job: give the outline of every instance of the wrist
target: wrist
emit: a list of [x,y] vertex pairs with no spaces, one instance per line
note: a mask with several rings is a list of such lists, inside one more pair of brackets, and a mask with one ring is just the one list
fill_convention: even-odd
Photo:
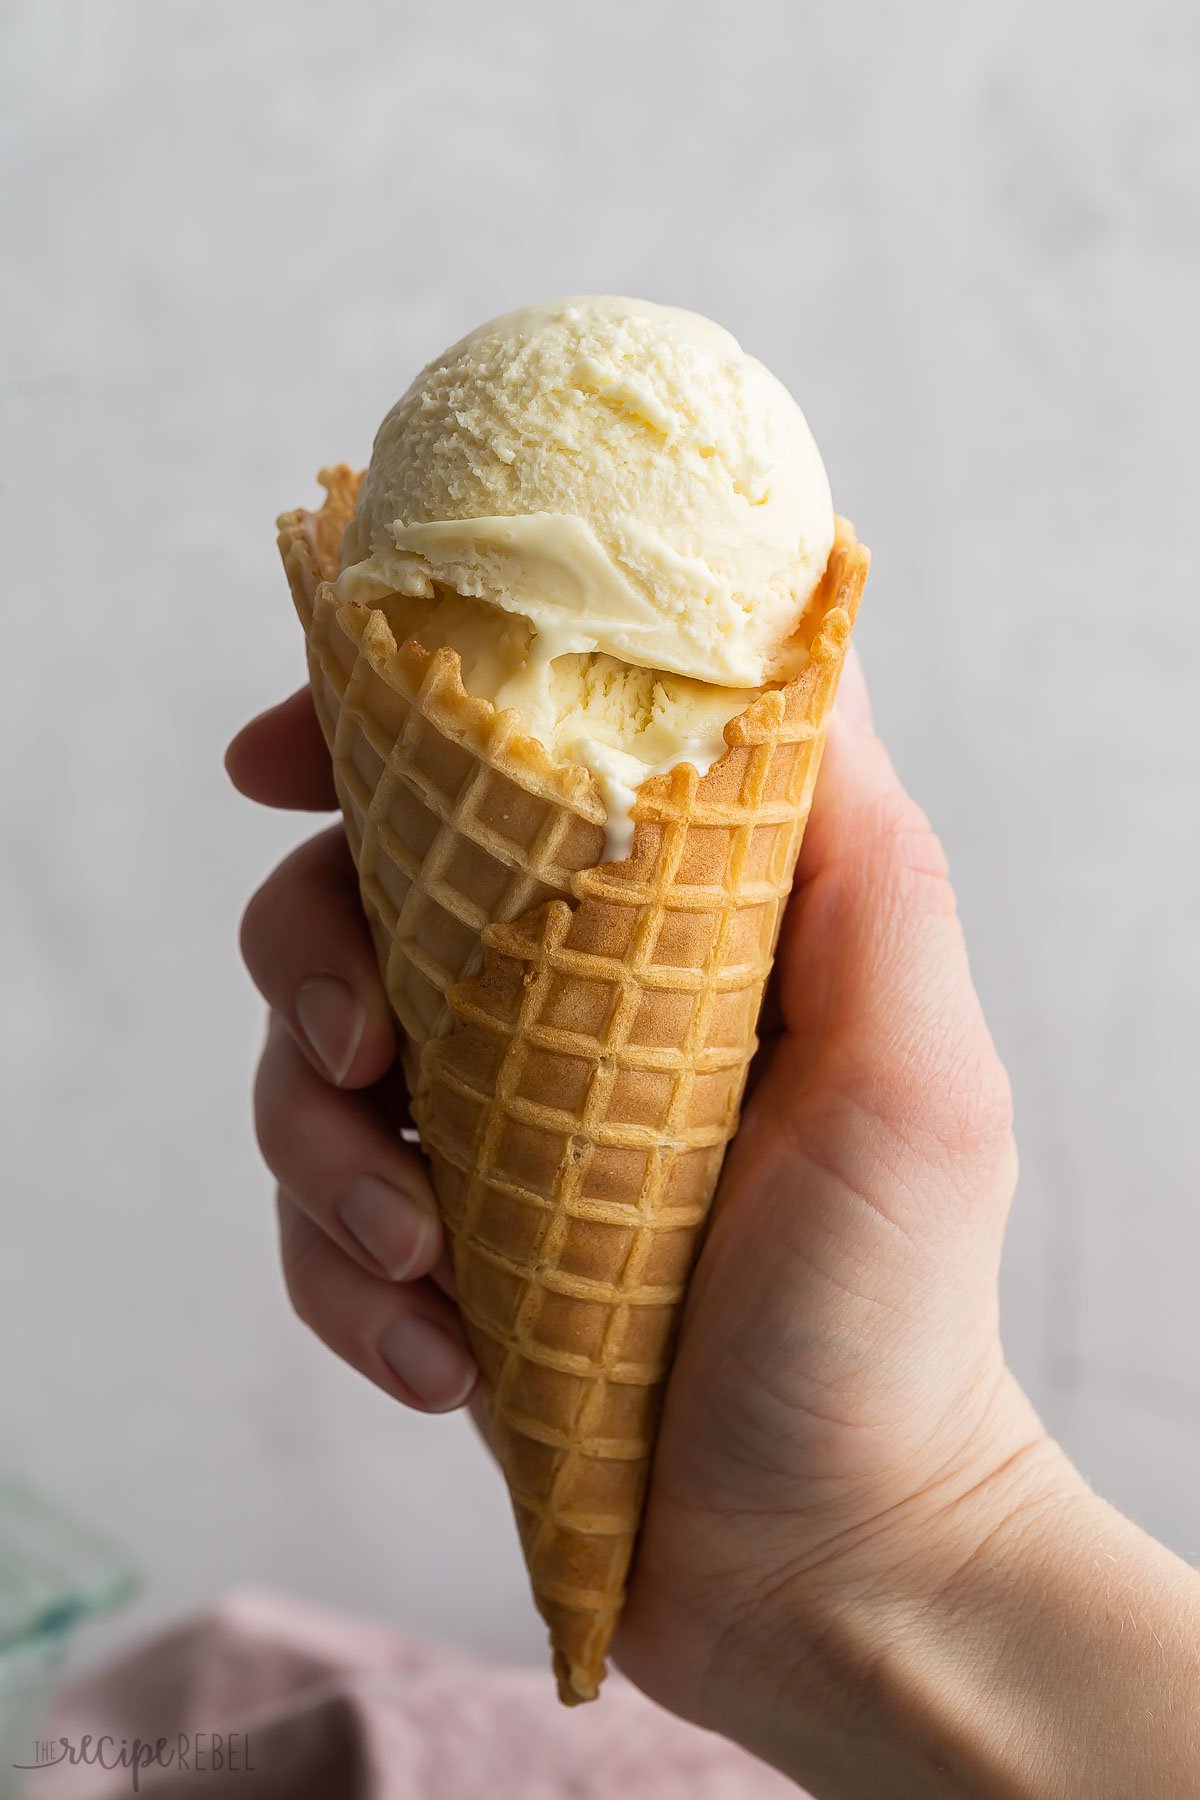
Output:
[[1062,1564],[1065,1548],[1091,1540],[1091,1512],[1099,1503],[1059,1447],[1044,1435],[1031,1439],[947,1514],[939,1540],[928,1547],[876,1617],[874,1655],[863,1641],[864,1619],[852,1643],[869,1670],[862,1710],[900,1766],[921,1772],[921,1794],[1060,1799],[1070,1791],[1058,1762],[1062,1746],[1043,1726],[1060,1701],[1041,1641],[1051,1613],[1063,1615],[1065,1594],[1054,1594],[1053,1571]]
[[917,1688],[940,1723],[940,1737],[965,1748],[984,1794],[1020,1794],[1024,1800],[1126,1800],[1130,1794],[1192,1795],[1200,1784],[1200,1576],[1094,1493],[1060,1452],[1058,1473],[1039,1495],[1032,1491],[937,1596],[923,1642]]
[[1019,1652],[1025,1596],[1073,1511],[1094,1498],[1058,1446],[1049,1439],[1016,1384],[1006,1374],[986,1439],[949,1465],[943,1482],[888,1512],[823,1557],[793,1568],[756,1615],[751,1642],[730,1649],[725,1679],[713,1688],[713,1725],[827,1799],[870,1792],[875,1800],[1035,1792],[1005,1785],[1011,1720],[997,1700],[997,1666]]
[[758,1640],[758,1665],[717,1727],[827,1800],[997,1800],[1126,1800],[1131,1793],[1193,1794],[1200,1769],[1200,1576],[1095,1495],[1059,1448],[1038,1427],[973,1485],[918,1517],[878,1527],[891,1547],[885,1559],[852,1554],[796,1578]]

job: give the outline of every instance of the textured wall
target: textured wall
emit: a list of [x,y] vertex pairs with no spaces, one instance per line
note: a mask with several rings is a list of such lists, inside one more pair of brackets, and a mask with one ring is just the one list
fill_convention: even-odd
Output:
[[290,1318],[277,1280],[269,1200],[247,1119],[260,1012],[234,957],[235,920],[247,890],[301,828],[241,804],[224,783],[219,752],[238,722],[300,681],[301,648],[273,548],[273,513],[311,496],[321,460],[365,457],[376,421],[425,357],[485,316],[537,296],[605,288],[712,312],[792,385],[826,454],[837,498],[876,552],[860,638],[884,732],[951,852],[980,988],[1016,1085],[1023,1170],[1006,1271],[1006,1333],[1017,1369],[1085,1469],[1112,1497],[1190,1556],[1200,1554],[1200,1353],[1196,1114],[1200,989],[1195,554],[1200,22],[1191,0],[883,4],[461,5],[9,0],[2,23],[5,325],[0,337],[7,681],[1,714],[6,1254],[0,1272],[4,1455],[130,1543],[151,1579],[123,1632],[241,1579],[266,1580],[510,1653],[540,1653],[504,1499],[463,1423],[407,1417],[330,1359]]

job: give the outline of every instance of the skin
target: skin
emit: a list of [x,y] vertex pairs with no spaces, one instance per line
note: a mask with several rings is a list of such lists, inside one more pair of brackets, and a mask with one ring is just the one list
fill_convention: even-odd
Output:
[[[997,1318],[997,1273],[1016,1169],[1009,1084],[978,1007],[942,849],[874,734],[862,672],[848,668],[785,922],[753,1080],[691,1289],[664,1412],[640,1547],[615,1652],[622,1669],[662,1706],[738,1740],[828,1800],[955,1795],[1200,1794],[1200,1580],[1091,1493],[1043,1428],[1004,1363]],[[432,1192],[419,1154],[396,1135],[405,1111],[393,1064],[395,1040],[340,825],[295,851],[252,898],[241,927],[244,959],[272,1014],[255,1093],[259,1143],[278,1182],[284,1276],[297,1313],[337,1353],[403,1403],[436,1412],[470,1400],[476,1376],[457,1321]],[[327,810],[335,805],[327,757],[306,691],[248,725],[230,747],[226,766],[240,791],[267,805]]]

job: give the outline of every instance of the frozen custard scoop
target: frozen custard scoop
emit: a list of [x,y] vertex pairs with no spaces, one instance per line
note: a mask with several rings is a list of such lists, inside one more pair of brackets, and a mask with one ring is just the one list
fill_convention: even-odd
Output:
[[835,530],[826,471],[803,415],[786,389],[725,330],[691,312],[613,297],[585,297],[522,309],[485,325],[428,365],[383,422],[342,552],[341,596],[368,604],[396,594],[427,605],[409,610],[405,629],[459,650],[467,691],[519,712],[526,726],[555,756],[592,768],[608,806],[610,855],[629,848],[629,805],[641,779],[688,759],[702,774],[724,749],[723,727],[764,686],[793,676],[804,659],[797,624],[827,564]]

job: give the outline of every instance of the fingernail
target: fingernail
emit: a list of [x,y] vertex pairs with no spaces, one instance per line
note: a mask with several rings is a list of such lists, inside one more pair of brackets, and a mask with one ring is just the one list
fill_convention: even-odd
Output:
[[396,1319],[379,1339],[379,1351],[392,1370],[423,1404],[435,1410],[449,1410],[464,1401],[474,1385],[477,1367],[463,1346],[444,1329],[423,1316],[414,1314]]
[[296,1014],[302,1029],[318,1059],[322,1062],[334,1082],[340,1083],[349,1071],[365,1029],[366,1013],[350,986],[341,979],[331,975],[319,975],[306,979],[296,994]]
[[347,1231],[392,1280],[402,1280],[418,1261],[429,1240],[434,1221],[429,1207],[381,1178],[363,1173],[349,1182],[338,1205],[338,1214]]

